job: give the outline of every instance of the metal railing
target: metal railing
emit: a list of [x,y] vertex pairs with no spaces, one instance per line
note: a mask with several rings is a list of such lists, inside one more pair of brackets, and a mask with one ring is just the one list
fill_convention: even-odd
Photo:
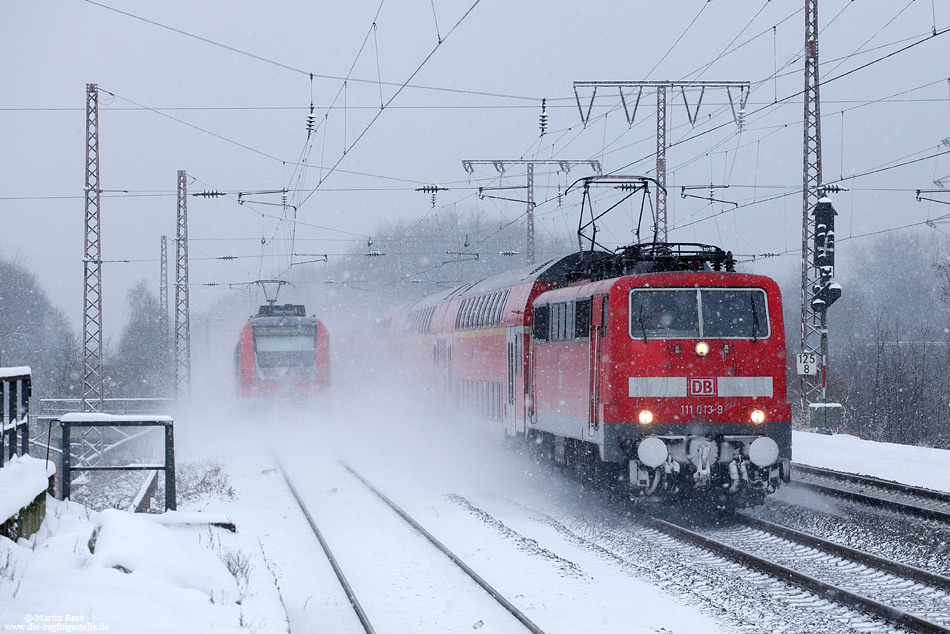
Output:
[[[157,412],[164,413],[171,413],[175,404],[175,400],[170,398],[104,398],[103,403],[103,413],[118,414],[146,413],[153,414]],[[69,413],[82,411],[80,398],[41,398],[40,403],[40,417],[50,416],[57,417]]]
[[0,388],[2,388],[2,401],[0,419],[0,468],[15,455],[29,455],[29,401],[31,393],[31,371],[29,367],[16,367],[14,368],[0,368]]
[[[176,510],[174,439],[174,420],[168,416],[89,414],[70,413],[63,416],[55,421],[60,425],[62,436],[61,466],[63,499],[69,498],[70,494],[72,474],[78,471],[163,471],[165,484],[165,510]],[[138,464],[110,465],[81,463],[74,466],[71,449],[73,428],[85,429],[101,427],[117,429],[122,428],[160,427],[164,429],[164,464]],[[127,438],[136,438],[138,433]],[[103,451],[99,457],[107,453]]]

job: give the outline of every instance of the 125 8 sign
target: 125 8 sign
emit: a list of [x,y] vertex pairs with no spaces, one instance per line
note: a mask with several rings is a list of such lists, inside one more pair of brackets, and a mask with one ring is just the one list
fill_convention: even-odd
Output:
[[817,376],[820,368],[820,355],[817,353],[811,352],[813,353],[801,353],[797,355],[797,374],[800,375]]

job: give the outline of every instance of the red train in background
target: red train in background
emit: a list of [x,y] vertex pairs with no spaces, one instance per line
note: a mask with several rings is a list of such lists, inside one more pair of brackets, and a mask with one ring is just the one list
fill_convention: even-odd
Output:
[[408,371],[436,389],[447,404],[498,422],[509,437],[538,445],[547,457],[576,469],[628,483],[634,494],[646,497],[702,497],[728,507],[755,504],[790,478],[791,412],[786,393],[786,356],[780,290],[770,277],[737,273],[732,255],[710,245],[650,243],[626,247],[616,252],[586,250],[541,264],[513,271],[415,302],[386,324],[388,337]]
[[312,394],[328,387],[331,383],[328,330],[315,316],[308,316],[304,305],[287,304],[279,305],[272,302],[260,307],[257,315],[252,316],[242,329],[234,354],[238,395],[248,397],[275,394]]

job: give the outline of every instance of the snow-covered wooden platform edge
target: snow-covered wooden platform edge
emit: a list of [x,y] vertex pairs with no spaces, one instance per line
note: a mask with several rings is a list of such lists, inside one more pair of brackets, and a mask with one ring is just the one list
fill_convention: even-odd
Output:
[[49,485],[49,477],[55,474],[56,469],[52,461],[48,463],[44,460],[27,456],[15,456],[0,469],[0,523],[4,522],[32,503],[37,496],[46,491]]
[[0,368],[0,379],[15,377],[31,376],[31,368],[28,366],[20,366],[16,367],[6,367]]
[[0,468],[0,533],[16,537],[27,537],[37,530],[45,517],[45,498],[49,483],[49,478],[56,473],[54,463],[28,456],[14,456]]

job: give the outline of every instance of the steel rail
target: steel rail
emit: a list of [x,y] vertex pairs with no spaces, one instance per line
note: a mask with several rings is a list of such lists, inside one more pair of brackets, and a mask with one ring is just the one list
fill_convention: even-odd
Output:
[[922,518],[950,524],[950,513],[917,505],[865,494],[829,484],[794,480],[791,484],[798,487],[807,488],[828,495],[862,503],[877,508],[895,510]]
[[342,466],[346,469],[398,515],[423,536],[462,570],[530,631],[534,634],[544,634],[544,632],[523,613],[437,539],[400,507],[351,467],[345,463],[341,462]]
[[305,504],[280,463],[276,463],[283,478],[319,542],[335,574],[366,633],[375,634],[375,631],[336,559]]
[[752,528],[769,533],[781,538],[823,551],[834,555],[888,572],[938,589],[950,594],[950,578],[920,568],[881,557],[767,521],[741,514],[736,516],[739,521]]
[[847,590],[750,553],[746,551],[705,536],[672,522],[643,514],[638,517],[645,523],[655,529],[762,572],[783,581],[795,584],[808,590],[827,600],[872,614],[904,627],[909,627],[915,631],[927,634],[946,634],[950,631],[945,627],[875,600]]
[[799,471],[803,473],[852,483],[876,487],[898,493],[909,494],[939,502],[950,504],[950,493],[915,486],[875,477],[831,470],[797,463],[792,463],[792,472]]

